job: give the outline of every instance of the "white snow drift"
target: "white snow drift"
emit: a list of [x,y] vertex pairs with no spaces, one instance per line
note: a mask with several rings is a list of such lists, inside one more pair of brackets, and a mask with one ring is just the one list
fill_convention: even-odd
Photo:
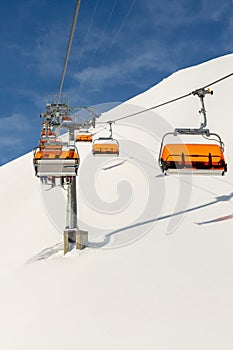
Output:
[[[100,160],[92,157],[90,144],[79,145],[81,163],[78,179],[78,209],[80,228],[89,230],[90,247],[81,252],[75,250],[62,257],[62,231],[65,221],[65,191],[59,188],[45,192],[33,173],[32,152],[0,168],[1,218],[0,224],[1,240],[0,269],[1,284],[0,349],[44,350],[87,349],[206,350],[232,349],[233,343],[233,201],[233,180],[232,101],[233,81],[232,77],[213,86],[214,95],[206,97],[208,124],[211,131],[219,133],[225,142],[228,171],[226,177],[161,177],[157,162],[161,134],[176,127],[199,127],[199,99],[192,96],[143,115],[123,120],[113,126],[114,135],[120,142],[120,158]],[[110,120],[149,107],[190,92],[230,73],[233,66],[233,55],[228,55],[199,65],[179,71],[152,88],[102,116],[102,120]],[[103,129],[98,135],[106,135],[107,131]]]

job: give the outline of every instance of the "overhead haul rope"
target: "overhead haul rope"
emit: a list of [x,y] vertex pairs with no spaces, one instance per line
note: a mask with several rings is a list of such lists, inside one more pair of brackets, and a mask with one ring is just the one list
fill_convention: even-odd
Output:
[[88,68],[92,65],[93,62],[97,52],[103,39],[108,26],[112,17],[114,11],[119,0],[115,0],[115,1],[110,12],[108,19],[106,23],[103,31],[100,37],[94,52],[89,63]]
[[86,50],[89,34],[91,30],[94,20],[98,5],[99,5],[100,0],[97,0],[91,17],[88,28],[86,34],[83,44],[83,45],[76,68],[76,71],[78,71],[80,65],[83,57]]
[[127,11],[126,15],[123,20],[119,28],[119,29],[116,34],[109,49],[108,49],[107,53],[104,58],[102,62],[103,65],[106,61],[114,45],[118,38],[121,31],[129,16],[137,0],[133,0],[130,6],[128,11]]
[[117,121],[132,117],[146,112],[163,106],[169,104],[187,97],[194,94],[196,91],[204,89],[220,82],[232,76],[233,76],[233,72],[209,84],[204,86],[204,87],[197,89],[196,90],[181,96],[168,101],[162,103],[148,108],[138,112],[134,113],[122,117],[116,118],[118,119],[111,120],[104,122],[99,122],[97,121],[96,123],[100,124],[116,122]]
[[76,6],[73,21],[71,29],[71,31],[68,46],[66,55],[61,79],[60,84],[58,95],[58,104],[60,101],[63,85],[66,73],[67,66],[71,49],[73,38],[75,30],[77,19],[79,11],[81,0],[78,0]]
[[[129,16],[137,0],[133,0],[125,16],[122,21],[116,34],[113,40],[109,49],[107,49],[107,52],[104,57],[101,64],[104,65],[110,53],[118,38],[123,27],[128,19]],[[106,30],[116,6],[119,0],[116,0],[114,4],[113,5],[112,9],[103,32],[100,39],[98,43],[95,51],[93,55],[87,68],[88,69],[91,65],[94,60],[94,58],[98,49],[100,45],[100,43]],[[79,90],[79,95],[81,92],[85,92],[87,88],[87,83],[84,81],[83,81],[80,86],[78,92]]]
[[[96,54],[100,46],[100,44],[102,40],[107,29],[109,23],[112,17],[112,15],[119,0],[116,0],[112,8],[107,21],[104,29],[98,42],[94,52],[87,66],[86,70],[90,69],[89,68],[92,64],[94,60]],[[87,41],[90,29],[91,29],[96,11],[98,5],[100,0],[98,0],[96,4],[95,8],[93,12],[89,27],[85,38],[84,43],[87,44]],[[86,88],[85,90],[82,88],[86,85],[84,81],[83,80],[78,89],[79,93],[83,91],[85,92]],[[78,70],[84,51],[85,53],[86,44],[83,48],[76,70]]]

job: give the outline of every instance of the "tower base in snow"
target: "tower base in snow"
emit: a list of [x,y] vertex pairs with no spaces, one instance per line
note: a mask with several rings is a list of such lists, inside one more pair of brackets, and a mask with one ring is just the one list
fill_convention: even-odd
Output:
[[88,240],[88,232],[77,229],[65,229],[64,232],[64,255],[69,251],[72,249],[72,245],[74,244],[76,245],[76,249],[82,250],[83,249],[87,246]]

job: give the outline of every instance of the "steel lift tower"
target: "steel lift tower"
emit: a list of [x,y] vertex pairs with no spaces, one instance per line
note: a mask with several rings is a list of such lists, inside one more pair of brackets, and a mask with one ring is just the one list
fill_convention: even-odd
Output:
[[[67,190],[66,220],[66,224],[64,232],[64,255],[69,251],[73,244],[76,244],[76,249],[83,249],[87,244],[88,239],[88,235],[87,231],[83,231],[78,229],[77,210],[77,197],[76,180],[77,172],[75,175],[66,177],[61,173],[60,180],[63,185],[66,180]],[[71,149],[75,148],[75,130],[79,128],[81,124],[70,121],[66,121],[71,109],[70,108],[67,100],[66,100],[61,96],[59,96],[60,102],[56,103],[56,99],[52,99],[52,101],[47,101],[46,106],[46,111],[45,118],[46,124],[48,123],[53,126],[54,129],[57,136],[60,134],[60,129],[64,129],[68,130],[69,134],[68,146]],[[69,168],[69,165],[64,165],[64,168]]]

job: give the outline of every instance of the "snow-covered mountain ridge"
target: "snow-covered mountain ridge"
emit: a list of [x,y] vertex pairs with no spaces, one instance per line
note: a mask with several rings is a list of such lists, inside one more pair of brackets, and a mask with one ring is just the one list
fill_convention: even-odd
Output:
[[[157,162],[159,146],[160,127],[198,127],[200,103],[195,95],[158,109],[150,115],[126,120],[113,125],[114,136],[119,138],[121,150],[119,158],[102,163],[91,158],[91,145],[79,145],[81,163],[78,179],[78,211],[81,228],[90,230],[90,241],[95,243],[82,252],[72,252],[62,257],[62,234],[59,230],[64,221],[63,217],[54,223],[53,211],[62,210],[64,203],[55,202],[52,210],[45,200],[45,194],[34,174],[31,152],[0,168],[1,218],[0,226],[1,238],[0,273],[1,278],[0,349],[56,349],[61,350],[69,348],[96,349],[111,349],[206,350],[233,349],[233,281],[233,231],[233,189],[232,170],[233,158],[232,125],[232,105],[233,77],[213,86],[214,95],[206,97],[208,128],[220,134],[225,143],[228,172],[225,177],[161,177]],[[175,73],[147,91],[102,116],[108,120],[138,108],[146,108],[190,92],[232,72],[233,64],[233,53]],[[66,198],[61,189],[48,191],[48,200],[55,198]],[[108,234],[109,242],[105,247],[97,246]],[[89,191],[93,187],[97,193]]]

